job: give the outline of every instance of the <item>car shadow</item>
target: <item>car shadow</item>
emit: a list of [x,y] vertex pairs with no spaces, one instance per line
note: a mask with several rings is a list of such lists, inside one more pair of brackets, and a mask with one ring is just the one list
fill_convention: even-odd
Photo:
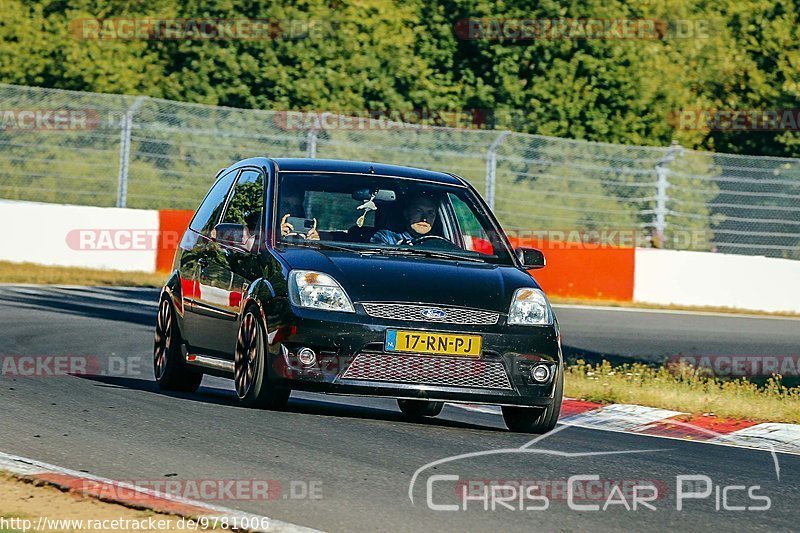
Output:
[[[321,399],[299,398],[291,397],[288,406],[280,412],[284,412],[315,416],[335,417],[394,422],[420,425],[497,432],[505,432],[504,429],[467,422],[435,418],[425,418],[417,420],[411,420],[398,411],[369,406],[365,406],[332,402]],[[140,378],[92,375],[75,376],[92,381],[103,387],[131,389],[189,401],[247,410],[251,409],[240,405],[233,391],[203,386],[195,393],[186,393],[160,390],[154,381]]]
[[578,360],[582,360],[587,363],[596,364],[602,363],[604,360],[609,362],[613,365],[628,364],[637,363],[649,365],[660,365],[663,361],[644,360],[640,357],[633,357],[615,353],[595,351],[568,345],[562,345],[562,353],[566,364],[575,364]]

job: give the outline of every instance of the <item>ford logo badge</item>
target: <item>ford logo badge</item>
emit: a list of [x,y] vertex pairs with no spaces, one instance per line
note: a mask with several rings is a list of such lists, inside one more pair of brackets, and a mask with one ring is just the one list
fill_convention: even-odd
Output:
[[421,310],[420,313],[424,318],[431,319],[441,319],[446,317],[447,313],[441,309],[435,308],[427,308]]

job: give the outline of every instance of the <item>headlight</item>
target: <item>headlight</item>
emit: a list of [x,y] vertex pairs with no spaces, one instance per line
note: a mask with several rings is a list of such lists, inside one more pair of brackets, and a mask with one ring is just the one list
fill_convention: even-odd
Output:
[[291,303],[299,307],[311,308],[332,311],[355,312],[353,305],[345,292],[336,280],[324,273],[302,270],[295,270],[290,273],[289,286],[289,296]]
[[550,325],[553,321],[552,313],[548,302],[543,292],[539,289],[527,288],[520,288],[515,291],[509,311],[508,320],[508,324],[513,325]]

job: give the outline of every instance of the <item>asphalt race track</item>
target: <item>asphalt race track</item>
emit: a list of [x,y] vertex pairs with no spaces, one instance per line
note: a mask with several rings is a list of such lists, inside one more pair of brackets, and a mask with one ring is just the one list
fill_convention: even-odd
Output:
[[744,316],[703,313],[698,314],[681,311],[656,311],[644,309],[598,308],[555,305],[555,311],[562,329],[564,349],[568,356],[594,356],[662,362],[669,356],[683,355],[706,356],[751,356],[800,355],[800,319],[762,316]]
[[[800,489],[800,460],[798,456],[625,434],[567,427],[519,451],[531,438],[506,432],[500,416],[448,406],[439,418],[421,423],[404,421],[392,400],[293,395],[287,412],[256,411],[238,407],[230,381],[206,377],[198,394],[160,394],[152,378],[151,349],[157,290],[100,288],[44,288],[0,286],[0,355],[6,356],[85,356],[107,376],[0,376],[0,451],[120,480],[151,482],[159,480],[268,480],[279,489],[274,500],[246,498],[216,503],[327,531],[575,530],[796,530]],[[800,345],[800,322],[793,320],[558,308],[566,350],[658,359],[676,353],[796,355]],[[599,504],[600,510],[572,510],[559,487],[574,475],[597,475],[601,481],[659,488],[659,494],[649,505],[627,510],[612,490],[577,497],[576,504]],[[546,499],[492,503],[491,498],[467,501],[467,510],[430,510],[429,505],[461,504],[458,489],[465,483],[484,488],[489,480],[532,480],[551,488]],[[677,511],[677,476],[706,476],[713,485],[707,499],[682,499],[683,510]],[[461,454],[492,450],[496,453],[457,459],[421,470],[408,497],[412,475],[428,463]],[[684,492],[702,493],[705,481],[683,482]],[[633,499],[629,490],[620,497],[630,505]],[[434,475],[459,476],[457,480],[430,477]],[[602,508],[609,497],[618,503]]]

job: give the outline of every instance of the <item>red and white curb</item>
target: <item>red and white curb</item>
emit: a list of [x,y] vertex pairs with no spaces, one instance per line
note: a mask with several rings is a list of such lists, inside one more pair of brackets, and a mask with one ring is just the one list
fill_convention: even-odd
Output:
[[176,515],[194,519],[205,517],[217,517],[221,523],[225,517],[229,523],[269,524],[269,528],[251,528],[246,531],[261,532],[312,533],[316,530],[266,517],[182,497],[64,468],[35,460],[0,452],[0,471],[6,471],[19,478],[42,482],[72,492],[137,509],[147,509],[162,513]]
[[[700,442],[800,455],[800,425],[781,423],[760,423],[744,420],[725,419],[710,415],[693,416],[687,413],[636,405],[618,404],[605,405],[591,402],[565,398],[562,407],[560,423],[585,428]],[[490,414],[500,414],[500,409],[495,407],[451,404],[455,407]]]

